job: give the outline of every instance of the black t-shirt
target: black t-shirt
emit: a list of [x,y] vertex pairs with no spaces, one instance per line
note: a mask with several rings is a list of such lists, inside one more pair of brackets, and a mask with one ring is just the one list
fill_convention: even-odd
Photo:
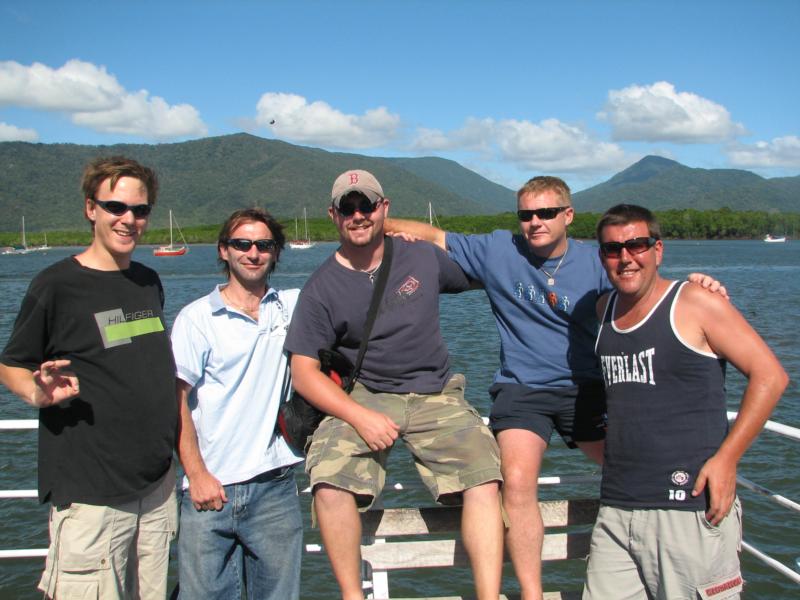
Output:
[[156,272],[134,261],[125,271],[100,271],[84,267],[71,257],[46,268],[33,279],[25,296],[10,339],[0,359],[7,366],[37,370],[43,361],[57,358],[72,360],[71,368],[79,379],[80,396],[39,411],[39,499],[58,505],[75,502],[103,505],[129,501],[145,496],[155,488],[170,466],[175,440],[177,417],[174,362],[163,316],[163,290]]
[[[426,242],[409,243],[394,237],[394,256],[379,312],[372,330],[363,362],[359,381],[374,390],[395,393],[436,393],[442,390],[449,375],[449,355],[440,331],[439,316],[439,292],[454,293],[468,289],[469,281],[461,269],[438,248]],[[362,337],[373,288],[368,274],[344,267],[332,256],[312,274],[302,290],[292,320],[285,345],[289,352],[316,358],[319,348],[336,348],[354,363]]]

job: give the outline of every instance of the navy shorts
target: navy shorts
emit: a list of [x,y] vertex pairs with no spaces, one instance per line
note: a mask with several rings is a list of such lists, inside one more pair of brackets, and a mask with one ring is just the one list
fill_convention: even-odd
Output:
[[489,390],[493,403],[490,415],[490,425],[495,434],[505,429],[522,429],[534,432],[549,443],[553,429],[556,429],[569,447],[576,448],[576,442],[598,441],[605,439],[606,417],[605,389],[602,382],[598,381],[563,388],[535,389],[521,384],[497,383],[491,386]]

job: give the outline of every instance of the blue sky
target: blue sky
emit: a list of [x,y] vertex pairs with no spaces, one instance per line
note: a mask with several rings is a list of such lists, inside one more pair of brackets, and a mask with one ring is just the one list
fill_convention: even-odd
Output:
[[768,177],[800,174],[800,2],[793,0],[738,2],[629,1],[495,2],[443,1],[373,2],[160,1],[116,2],[1,0],[0,5],[0,141],[95,144],[174,142],[246,131],[259,136],[332,150],[380,156],[443,156],[515,190],[534,174],[560,174],[576,191],[600,182],[648,154],[659,154],[697,168],[744,168]]

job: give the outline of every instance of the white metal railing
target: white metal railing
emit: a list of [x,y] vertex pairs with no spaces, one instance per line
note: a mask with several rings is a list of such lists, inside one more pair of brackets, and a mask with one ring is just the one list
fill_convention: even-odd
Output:
[[[793,511],[800,512],[800,504],[749,480],[741,476],[737,476],[737,484],[757,494],[764,496],[776,504]],[[786,566],[744,540],[741,545],[746,551],[766,565],[800,585],[800,573]],[[572,476],[544,476],[539,478],[539,485],[585,484],[599,482],[600,475],[574,475]],[[800,442],[800,429],[769,420],[763,429]],[[0,559],[45,557],[48,549],[14,549],[12,550],[0,550]],[[29,430],[38,428],[38,420],[0,420],[0,430]],[[0,499],[37,498],[37,490],[0,490]],[[307,551],[316,552],[322,551],[318,544],[307,544]],[[400,490],[407,486],[400,483],[389,485],[391,489]],[[727,416],[730,421],[734,420],[739,413],[728,411]]]

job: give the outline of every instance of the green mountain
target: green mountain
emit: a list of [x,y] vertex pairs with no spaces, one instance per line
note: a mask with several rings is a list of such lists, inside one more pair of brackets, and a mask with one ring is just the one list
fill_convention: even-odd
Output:
[[746,210],[792,212],[800,212],[800,176],[767,179],[748,171],[731,169],[703,169],[687,167],[675,161],[656,156],[648,156],[603,183],[574,194],[573,201],[577,210],[583,212],[603,212],[612,205],[619,203],[631,203],[640,204],[654,210],[682,209],[689,208],[708,210],[726,207],[737,211]]
[[423,217],[430,201],[438,215],[491,214],[514,208],[514,192],[492,183],[452,161],[436,158],[382,158],[331,152],[243,134],[237,134],[172,144],[92,146],[67,144],[0,143],[0,230],[15,231],[21,215],[25,215],[28,230],[81,228],[86,225],[82,218],[79,179],[84,164],[93,157],[120,154],[132,157],[157,170],[161,185],[158,204],[151,220],[151,227],[166,227],[170,207],[181,226],[220,223],[232,211],[243,206],[263,205],[280,219],[294,218],[307,208],[309,217],[326,217],[330,199],[330,188],[336,176],[347,169],[362,168],[376,174],[392,204],[392,215]]

